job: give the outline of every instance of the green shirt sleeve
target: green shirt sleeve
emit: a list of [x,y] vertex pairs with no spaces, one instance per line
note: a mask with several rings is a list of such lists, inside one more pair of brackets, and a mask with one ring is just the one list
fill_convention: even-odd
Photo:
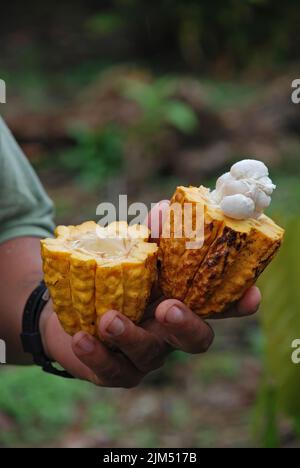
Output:
[[54,226],[53,221],[53,204],[45,192],[38,178],[8,128],[0,116],[0,243],[13,238],[24,236],[45,237],[53,235]]

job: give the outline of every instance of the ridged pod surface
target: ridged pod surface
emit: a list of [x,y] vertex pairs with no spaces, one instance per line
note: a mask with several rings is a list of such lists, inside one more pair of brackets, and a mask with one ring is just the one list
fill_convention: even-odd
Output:
[[41,251],[43,262],[44,278],[52,299],[55,311],[65,331],[71,335],[80,330],[84,330],[96,336],[96,319],[110,309],[118,310],[135,322],[140,321],[150,296],[152,286],[156,278],[157,245],[148,242],[149,230],[144,226],[136,225],[128,227],[126,222],[113,223],[105,228],[99,227],[95,222],[89,221],[77,226],[58,226],[55,233],[56,239],[48,238],[41,241]]
[[[201,316],[207,316],[225,311],[229,306],[241,298],[247,289],[254,284],[258,277],[271,261],[281,245],[285,231],[275,224],[271,219],[264,215],[257,219],[250,219],[239,221],[226,217],[218,207],[210,202],[209,190],[204,187],[178,187],[171,200],[169,215],[165,223],[161,237],[158,257],[160,262],[160,285],[166,297],[173,297],[182,301]],[[192,225],[195,224],[196,209],[202,210],[203,214],[202,222],[203,226],[202,246],[198,248],[188,248],[188,242],[195,240],[191,235],[187,236],[184,230],[181,239],[174,234],[179,224],[186,225],[185,210],[172,209],[175,205],[183,207],[187,204],[191,206],[192,220]]]

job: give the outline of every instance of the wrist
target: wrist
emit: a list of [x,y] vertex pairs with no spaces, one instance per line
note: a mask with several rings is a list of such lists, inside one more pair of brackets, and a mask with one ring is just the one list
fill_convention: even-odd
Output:
[[50,360],[54,360],[51,354],[48,337],[49,339],[49,329],[50,319],[53,313],[53,309],[52,302],[50,299],[47,304],[45,306],[41,314],[39,324],[39,328],[42,341],[43,347],[44,352],[49,359]]

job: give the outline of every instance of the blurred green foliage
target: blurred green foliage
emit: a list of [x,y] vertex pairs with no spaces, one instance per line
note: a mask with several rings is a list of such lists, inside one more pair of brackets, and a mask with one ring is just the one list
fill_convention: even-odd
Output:
[[31,443],[41,443],[55,438],[58,432],[61,432],[75,421],[76,415],[76,407],[81,400],[90,396],[93,390],[87,383],[71,382],[46,375],[37,368],[20,368],[17,372],[13,369],[1,370],[0,401],[0,408],[12,420],[12,426],[9,430],[0,432],[0,442],[10,446],[17,442],[22,444]]
[[259,390],[256,403],[253,414],[253,430],[254,436],[259,445],[264,448],[276,448],[280,447],[279,415],[277,400],[277,392],[276,388],[264,379]]
[[300,401],[299,397],[300,379],[300,367],[292,362],[292,342],[299,338],[300,324],[299,306],[300,302],[299,274],[300,256],[299,244],[300,234],[300,218],[292,216],[286,223],[286,236],[280,252],[264,274],[260,282],[263,294],[262,312],[262,320],[265,348],[265,368],[266,372],[258,402],[263,438],[266,445],[279,445],[276,423],[278,415],[282,412],[286,413],[298,426],[300,419]]
[[108,125],[96,132],[84,128],[73,130],[71,133],[76,142],[75,146],[70,149],[63,152],[59,159],[62,166],[74,172],[78,181],[88,189],[93,189],[109,177],[114,175],[121,170],[123,161],[123,133],[121,129],[114,125]]
[[241,367],[241,357],[235,355],[231,352],[220,352],[209,355],[202,361],[199,376],[197,377],[207,383],[215,381],[217,379],[227,379],[232,380],[236,379],[240,371]]
[[86,28],[88,32],[101,36],[104,36],[119,32],[120,28],[125,25],[124,17],[112,11],[110,12],[96,13],[92,16],[86,21]]
[[236,109],[250,104],[261,96],[264,90],[263,86],[258,83],[250,83],[227,80],[201,79],[200,83],[203,88],[203,98],[210,108],[216,111],[221,111],[225,109],[232,108]]
[[163,0],[159,5],[159,14],[156,3],[133,0],[113,0],[107,3],[106,11],[94,13],[87,23],[87,30],[98,37],[115,34],[126,37],[129,49],[133,45],[136,53],[148,58],[151,54],[159,62],[171,58],[182,62],[193,70],[212,64],[228,69],[228,67],[244,67],[250,64],[272,66],[297,55],[298,15],[298,0],[290,0],[287,5],[277,0],[236,0],[208,2],[200,2],[196,0]]
[[[71,81],[73,77],[71,72],[78,63],[82,64],[83,74],[87,65],[89,69],[95,64],[98,71],[102,63],[120,62],[150,63],[157,69],[200,71],[213,71],[218,75],[231,76],[233,72],[249,67],[276,69],[289,61],[298,60],[298,24],[299,2],[295,0],[283,3],[279,0],[235,0],[208,2],[200,2],[196,0],[163,0],[158,4],[144,0],[108,0],[101,2],[90,1],[71,3],[66,0],[62,0],[54,8],[50,2],[41,3],[29,1],[27,5],[5,2],[2,7],[2,13],[5,20],[0,36],[3,46],[1,57],[3,63],[8,62],[11,69],[23,73],[24,69],[40,69],[42,80],[47,80],[47,73],[50,69],[58,76],[62,70],[65,74],[69,69]],[[12,47],[6,41],[8,33],[12,39]],[[11,78],[17,77],[17,73],[10,73]]]
[[300,169],[300,160],[299,163],[295,164],[293,170],[291,170],[290,174],[274,173],[273,179],[279,188],[274,192],[272,204],[269,210],[269,214],[276,217],[279,222],[289,222],[291,216],[295,217],[300,215],[300,190],[299,177],[296,171]]
[[299,306],[300,302],[299,274],[300,256],[299,244],[300,234],[300,220],[296,218],[289,221],[286,225],[286,236],[282,248],[277,257],[266,272],[262,280],[263,295],[262,316],[264,331],[266,338],[266,360],[267,368],[278,389],[278,397],[280,406],[292,416],[300,416],[300,401],[299,397],[300,379],[300,368],[291,361],[292,348],[291,346],[294,339],[299,338],[300,322]]
[[124,96],[135,101],[138,105],[142,113],[141,117],[131,130],[142,135],[149,134],[153,135],[157,131],[161,130],[164,126],[168,124],[185,133],[192,132],[196,127],[198,122],[196,114],[190,106],[183,102],[173,97],[176,89],[176,80],[167,77],[157,79],[150,83],[143,82],[135,80],[128,80],[123,91]]
[[102,399],[103,400],[94,402],[93,404],[88,406],[86,412],[87,412],[86,419],[84,425],[86,429],[91,432],[95,431],[99,431],[99,428],[104,431],[106,435],[114,439],[118,438],[122,431],[122,428],[118,419],[118,413],[117,409],[114,404],[110,399]]
[[93,130],[80,126],[71,130],[69,135],[75,140],[75,145],[69,149],[62,152],[58,160],[62,167],[72,171],[75,177],[84,187],[92,190],[100,184],[121,171],[123,167],[125,147],[129,143],[141,143],[144,148],[151,148],[152,142],[167,126],[171,126],[179,131],[186,133],[192,132],[198,126],[198,119],[191,106],[173,97],[176,87],[176,80],[166,77],[157,79],[150,83],[128,79],[122,88],[121,92],[124,97],[135,102],[138,106],[141,115],[125,129],[114,123],[108,123],[98,130]]
[[[1,28],[0,37],[3,45],[0,74],[16,92],[21,102],[36,110],[53,108],[55,104],[72,98],[112,64],[133,63],[151,70],[155,76],[168,75],[150,82],[129,80],[121,90],[123,97],[135,102],[139,109],[139,118],[125,128],[110,122],[100,129],[75,128],[71,133],[75,145],[59,154],[59,163],[84,187],[92,189],[121,172],[124,166],[126,145],[133,140],[151,148],[153,137],[172,126],[186,137],[202,128],[192,107],[174,96],[178,75],[193,72],[203,88],[203,100],[211,110],[218,112],[247,105],[265,94],[268,83],[257,80],[257,75],[269,78],[271,70],[286,71],[286,65],[298,60],[299,25],[299,1],[260,0],[200,2],[195,0],[163,0],[159,3],[133,0],[113,0],[96,3],[90,0],[80,4],[61,0],[55,7],[49,2],[19,3],[17,15],[13,2],[2,4],[2,14],[6,19]],[[288,154],[281,155],[283,163],[272,175],[278,187],[269,213],[280,223],[286,221],[287,235],[281,253],[260,280],[263,291],[263,332],[249,326],[249,354],[256,360],[264,360],[265,370],[255,407],[254,431],[260,445],[268,447],[281,446],[280,419],[283,412],[293,421],[295,430],[300,436],[299,366],[290,363],[291,343],[300,329],[299,312],[300,296],[298,283],[300,259],[298,241],[300,234],[300,144],[296,141]],[[38,369],[1,369],[0,408],[8,429],[0,433],[0,443],[7,446],[43,444],[58,438],[79,422],[84,432],[94,434],[101,433],[110,440],[117,441],[129,430],[130,441],[140,446],[159,446],[164,436],[163,417],[146,424],[137,412],[128,425],[121,420],[118,405],[110,391],[105,394],[83,382],[71,382],[47,376]],[[223,427],[219,429],[213,418],[210,428],[203,419],[192,418],[203,400],[188,401],[187,386],[195,386],[194,393],[216,382],[222,394],[222,381],[239,383],[242,364],[240,350],[243,345],[238,341],[238,349],[231,349],[231,339],[237,330],[229,330],[227,338],[230,343],[226,352],[211,351],[192,372],[189,366],[192,357],[180,352],[173,353],[163,370],[150,376],[147,381],[153,388],[169,385],[164,410],[170,432],[177,430],[182,438],[189,429],[191,421],[195,424],[189,442],[203,446],[214,446]],[[171,193],[175,185],[181,183],[180,174],[161,181],[159,174],[151,184],[168,184],[166,193]],[[61,217],[70,215],[71,203],[63,194],[57,200]],[[176,371],[181,364],[185,369],[185,388],[181,388],[176,379]],[[134,397],[125,412],[134,411],[136,403]],[[171,386],[178,394],[170,403]],[[244,71],[246,80],[240,82],[239,74]],[[160,389],[156,399],[164,398]],[[76,198],[72,209],[78,207]],[[141,393],[148,392],[146,384]]]

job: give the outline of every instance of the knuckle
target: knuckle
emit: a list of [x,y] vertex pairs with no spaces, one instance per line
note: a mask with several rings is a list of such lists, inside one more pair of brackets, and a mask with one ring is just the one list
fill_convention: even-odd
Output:
[[143,365],[140,365],[139,368],[142,372],[147,373],[158,369],[162,367],[165,363],[165,359],[163,358],[156,358],[158,359],[153,359],[149,362],[147,363],[143,363]]
[[167,336],[165,340],[167,344],[173,352],[175,350],[180,350],[182,347],[179,339],[173,334],[168,336]]
[[142,372],[147,373],[162,367],[165,361],[165,356],[162,349],[161,344],[155,341],[151,343],[141,357],[138,367]]
[[109,374],[103,378],[104,386],[108,387],[117,388],[125,388],[129,389],[132,388],[137,387],[142,379],[143,375],[139,375],[138,371],[134,372],[128,371],[122,371],[120,366],[120,368],[116,369]]
[[102,386],[111,387],[115,386],[114,383],[119,381],[121,378],[121,368],[118,364],[118,366],[108,366],[105,368],[99,369],[94,373],[93,373],[91,378],[90,380],[97,386]]
[[121,367],[119,366],[115,366],[112,368],[108,369],[104,372],[102,374],[104,379],[109,382],[115,382],[119,381],[122,377]]
[[98,387],[119,388],[124,388],[129,389],[137,387],[140,383],[144,376],[144,373],[134,372],[122,372],[121,366],[117,366],[109,369],[102,370],[99,372],[91,372],[88,377],[87,381],[88,380],[96,386]]
[[211,345],[212,345],[214,338],[214,334],[213,330],[209,327],[209,330],[208,330],[201,336],[197,340],[187,351],[191,354],[199,354],[207,352]]

